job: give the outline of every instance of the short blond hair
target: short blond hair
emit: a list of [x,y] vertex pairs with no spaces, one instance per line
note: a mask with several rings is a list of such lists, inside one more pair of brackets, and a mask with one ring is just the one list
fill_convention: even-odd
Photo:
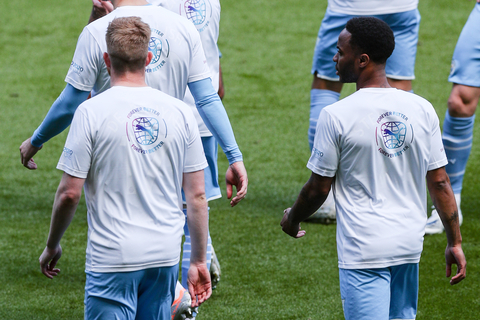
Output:
[[150,27],[142,21],[140,17],[120,17],[112,20],[109,24],[106,34],[107,51],[110,58],[112,68],[119,73],[123,73],[127,71],[137,71],[144,68],[148,53],[148,49],[151,33]]

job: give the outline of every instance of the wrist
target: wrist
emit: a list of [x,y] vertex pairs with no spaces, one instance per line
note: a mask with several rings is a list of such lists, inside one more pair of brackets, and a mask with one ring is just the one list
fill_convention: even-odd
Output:
[[243,156],[238,147],[237,145],[235,149],[224,152],[229,162],[229,165],[231,165],[237,162],[239,162],[243,161]]
[[46,247],[47,248],[50,250],[54,250],[58,248],[59,244],[60,243],[55,244],[55,243],[48,241],[47,240]]
[[292,214],[292,210],[293,212],[292,208],[288,213],[287,219],[288,221],[291,225],[295,225],[300,224],[301,221],[298,221],[298,220],[294,214]]

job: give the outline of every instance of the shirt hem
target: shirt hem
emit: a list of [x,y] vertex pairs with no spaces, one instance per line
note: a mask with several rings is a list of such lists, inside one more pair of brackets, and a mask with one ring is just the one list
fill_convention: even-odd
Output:
[[200,164],[193,166],[189,166],[184,168],[184,173],[187,173],[199,171],[204,169],[208,167],[208,164],[206,160]]
[[195,82],[209,78],[211,78],[210,73],[211,72],[208,72],[206,73],[191,77],[188,78],[188,83],[192,83]]
[[375,15],[392,14],[405,12],[417,9],[419,4],[412,4],[412,5],[400,7],[393,7],[387,10],[383,9],[374,9],[370,8],[362,9],[358,9],[344,8],[336,6],[328,6],[328,9],[334,12],[343,14],[354,15]]
[[361,263],[363,262],[355,263],[338,263],[338,268],[341,269],[368,269],[383,268],[395,266],[404,264],[419,263],[420,261],[420,257],[416,257],[414,258],[409,258],[400,260],[392,261],[379,262],[375,262]]
[[334,177],[336,173],[336,171],[328,170],[319,168],[314,165],[310,162],[307,163],[307,168],[309,169],[316,174],[321,176],[330,177]]
[[177,259],[161,262],[148,263],[139,265],[130,265],[108,266],[93,266],[85,265],[85,271],[100,273],[126,272],[131,272],[136,271],[153,268],[164,267],[170,267],[175,265],[179,263],[180,258],[175,258]]
[[77,82],[73,79],[71,78],[67,75],[65,79],[65,82],[73,86],[77,90],[89,92],[93,90],[93,86],[88,86]]
[[75,177],[85,179],[87,178],[88,172],[84,172],[75,170],[68,167],[63,164],[58,164],[56,168],[59,170],[63,171],[68,174]]

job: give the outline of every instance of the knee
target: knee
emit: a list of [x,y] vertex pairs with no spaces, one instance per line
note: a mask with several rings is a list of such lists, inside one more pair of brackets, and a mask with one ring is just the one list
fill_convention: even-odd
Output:
[[340,93],[340,92],[342,88],[343,84],[338,81],[332,81],[320,78],[317,77],[317,73],[316,72],[313,76],[312,86],[311,89],[318,89],[334,91],[335,92]]
[[448,109],[450,116],[455,117],[464,118],[473,116],[475,113],[479,98],[477,92],[469,89],[469,88],[464,86],[454,85],[454,86],[448,100]]

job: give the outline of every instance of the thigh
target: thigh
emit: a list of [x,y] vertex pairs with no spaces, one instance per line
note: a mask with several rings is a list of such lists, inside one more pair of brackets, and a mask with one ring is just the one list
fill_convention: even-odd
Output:
[[404,264],[398,266],[390,267],[391,277],[391,290],[390,313],[390,319],[415,319],[417,311],[418,299],[419,275],[419,264]]
[[385,320],[389,318],[390,296],[390,272],[387,267],[377,269],[356,269],[352,270],[346,269],[340,269],[340,289],[345,318],[347,320]]
[[421,17],[418,9],[399,13],[380,15],[374,16],[386,22],[389,25],[393,32],[395,37],[395,48],[392,54],[387,61],[386,66],[386,71],[387,77],[397,80],[412,80],[415,78],[414,74],[414,70],[418,39],[418,35]]
[[346,24],[353,16],[334,12],[327,9],[318,34],[317,41],[315,46],[312,69],[312,74],[317,74],[317,77],[332,81],[338,81],[339,79],[338,75],[336,75],[335,62],[333,62],[333,58],[338,49],[336,47],[339,34],[344,29]]
[[137,287],[142,275],[141,272],[96,273],[87,271],[85,290],[85,319],[92,320],[121,319],[130,320],[134,320],[137,308]]
[[469,17],[460,35],[455,48],[452,60],[451,71],[448,80],[450,82],[467,86],[480,87],[480,7],[480,3],[477,3]]
[[175,294],[175,287],[178,277],[178,271],[179,267],[177,263],[175,266],[145,269],[144,276],[139,284],[138,295],[138,306],[135,320],[156,320],[171,319],[171,306],[174,300]]

